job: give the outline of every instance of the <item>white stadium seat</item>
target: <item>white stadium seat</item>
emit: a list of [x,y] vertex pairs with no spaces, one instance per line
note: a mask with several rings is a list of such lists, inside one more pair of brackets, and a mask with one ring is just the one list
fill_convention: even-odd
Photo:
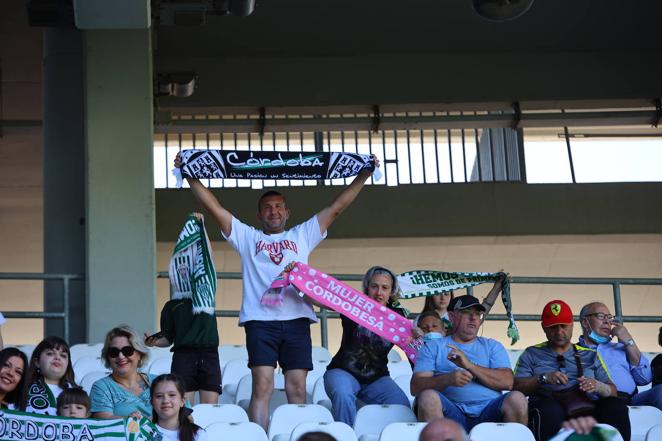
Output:
[[395,383],[401,388],[408,398],[411,406],[412,405],[415,397],[411,395],[410,390],[410,386],[411,382],[412,374],[406,374],[398,376],[394,379]]
[[406,441],[411,440],[413,441],[418,440],[420,433],[427,424],[424,422],[411,422],[407,423],[398,422],[387,425],[382,431],[379,440],[380,441]]
[[[274,390],[270,401],[269,408],[270,416],[276,408],[283,404],[287,404],[287,398],[284,386],[284,375],[276,372],[274,374]],[[241,379],[237,388],[237,394],[235,397],[235,403],[248,412],[252,390],[252,375],[246,375]]]
[[101,357],[101,351],[103,347],[103,343],[97,343],[95,344],[76,344],[70,347],[71,361],[75,364],[77,360],[83,357]]
[[149,366],[149,374],[157,376],[162,374],[166,374],[171,372],[172,356],[165,356],[152,360]]
[[399,360],[401,361],[390,362],[389,361],[387,365],[391,378],[396,378],[402,375],[412,375],[412,368],[410,364],[407,360]]
[[250,441],[268,441],[267,435],[261,427],[255,423],[249,422],[235,423],[217,422],[219,423],[214,423],[205,428],[208,434],[208,440],[215,440],[221,439],[225,440]]
[[514,369],[519,358],[524,351],[522,350],[507,350],[507,352],[511,366]]
[[330,398],[325,390],[324,382],[324,378],[320,377],[315,383],[312,394],[312,404],[318,404],[322,405],[328,409],[332,411],[332,404]]
[[631,441],[644,441],[649,430],[653,426],[662,424],[662,411],[653,406],[629,406],[629,417],[631,425]]
[[312,396],[314,386],[318,379],[323,377],[330,360],[313,360],[313,369],[309,371],[306,377],[306,391],[308,396]]
[[330,353],[326,348],[319,346],[313,346],[312,349],[312,359],[315,360],[331,360],[332,357]]
[[16,346],[16,347],[23,352],[26,356],[28,360],[28,364],[30,362],[32,355],[33,352],[36,347],[36,345],[32,344],[23,344],[21,345]]
[[226,363],[224,368],[221,369],[222,376],[223,392],[220,399],[224,402],[235,403],[235,399],[239,382],[244,376],[252,374],[247,365],[247,361],[242,359],[234,359]]
[[298,424],[306,422],[326,422],[330,423],[334,421],[330,411],[321,405],[311,404],[284,404],[275,409],[269,425],[268,436],[269,441],[289,441],[291,433]]
[[248,357],[247,349],[245,345],[220,345],[218,348],[219,359],[222,372],[227,363],[233,360],[245,360],[247,363]]
[[[340,422],[305,422],[297,425],[292,432],[289,439],[291,441],[298,441],[302,435],[308,432],[321,432],[326,433],[334,437],[338,441],[357,441],[356,435],[351,427],[344,423]],[[407,441],[402,439],[398,441]]]
[[359,440],[378,440],[382,431],[388,424],[396,422],[418,422],[411,408],[401,405],[366,405],[358,409],[354,425],[354,430]]
[[78,384],[89,396],[92,386],[96,381],[109,375],[110,371],[94,371],[86,374]]
[[394,348],[393,348],[389,351],[388,356],[388,361],[391,362],[395,362],[403,360],[399,352]]
[[535,437],[528,427],[522,424],[516,423],[481,423],[475,426],[474,426],[470,433],[470,438],[474,441],[492,441],[497,440],[520,441],[535,441]]
[[[153,362],[153,360],[164,357],[168,357],[172,358],[173,354],[171,351],[171,346],[167,347],[149,347],[149,363]],[[147,371],[149,367],[149,364],[142,369]]]
[[645,441],[657,441],[662,440],[662,424],[654,426],[650,428],[646,436]]
[[109,371],[99,356],[83,356],[76,361],[73,365],[75,376],[75,382],[80,383],[87,373],[102,371]]
[[248,416],[244,409],[239,406],[231,404],[198,404],[193,407],[192,417],[195,423],[203,428],[217,422],[236,422],[236,423],[249,421]]

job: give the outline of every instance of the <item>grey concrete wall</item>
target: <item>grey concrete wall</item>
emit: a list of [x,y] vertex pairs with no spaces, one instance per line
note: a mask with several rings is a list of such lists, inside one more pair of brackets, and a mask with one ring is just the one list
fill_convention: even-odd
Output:
[[[339,238],[411,237],[553,234],[633,234],[662,232],[662,183],[566,184],[472,183],[447,185],[404,185],[396,188],[372,186],[365,187],[355,202],[336,222],[330,232],[330,237]],[[157,241],[168,241],[177,236],[186,212],[200,209],[188,189],[174,190],[156,191]],[[291,226],[323,208],[343,188],[339,187],[319,188],[281,188],[292,210]],[[240,218],[250,222],[255,219],[255,205],[261,191],[246,189],[216,189],[215,193],[223,205]]]

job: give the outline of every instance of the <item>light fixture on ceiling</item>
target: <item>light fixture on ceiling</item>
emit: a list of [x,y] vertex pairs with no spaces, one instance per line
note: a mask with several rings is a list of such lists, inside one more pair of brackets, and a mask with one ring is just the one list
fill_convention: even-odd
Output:
[[482,17],[488,20],[501,22],[515,19],[520,17],[530,9],[534,0],[472,0],[472,4],[475,11]]

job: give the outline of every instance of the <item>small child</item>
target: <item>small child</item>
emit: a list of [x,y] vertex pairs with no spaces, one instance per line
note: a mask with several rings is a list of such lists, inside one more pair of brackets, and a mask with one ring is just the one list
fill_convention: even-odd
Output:
[[62,417],[75,418],[90,418],[90,399],[87,393],[81,388],[70,388],[65,390],[57,397],[57,415]]

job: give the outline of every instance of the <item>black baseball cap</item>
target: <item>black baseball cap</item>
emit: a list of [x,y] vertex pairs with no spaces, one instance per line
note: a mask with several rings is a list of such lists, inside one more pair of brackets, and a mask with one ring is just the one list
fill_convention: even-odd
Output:
[[449,304],[448,311],[461,310],[467,309],[473,307],[483,312],[487,310],[476,297],[469,295],[464,295],[453,298]]

